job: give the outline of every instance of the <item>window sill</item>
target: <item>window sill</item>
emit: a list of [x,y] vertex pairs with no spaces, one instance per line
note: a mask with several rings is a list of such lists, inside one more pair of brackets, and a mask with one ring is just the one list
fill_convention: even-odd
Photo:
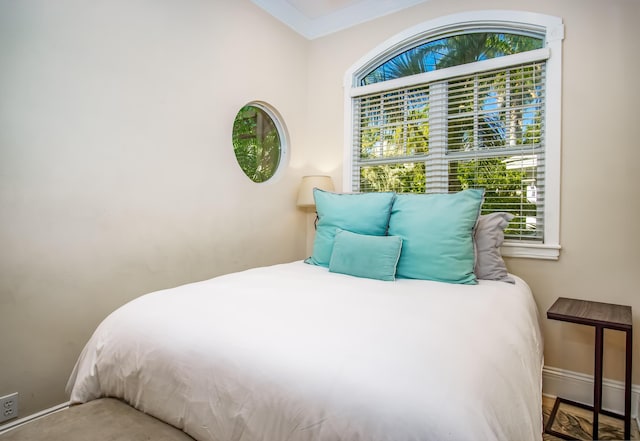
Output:
[[501,248],[501,252],[504,257],[511,257],[526,258],[550,260],[558,260],[561,248],[559,244],[531,244],[511,243],[505,242]]

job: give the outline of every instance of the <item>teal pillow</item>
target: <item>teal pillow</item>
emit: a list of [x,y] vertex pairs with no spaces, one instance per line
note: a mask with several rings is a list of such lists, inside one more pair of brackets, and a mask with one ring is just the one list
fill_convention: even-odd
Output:
[[339,229],[336,231],[334,244],[328,271],[360,277],[389,281],[395,280],[396,268],[401,253],[402,239],[396,236],[374,236],[357,234]]
[[305,261],[308,263],[328,267],[331,257],[336,229],[348,230],[354,233],[378,236],[386,235],[392,205],[395,193],[391,192],[373,193],[362,193],[344,194],[328,192],[315,188],[314,196],[318,218],[312,256]]
[[432,280],[460,284],[477,284],[474,272],[474,254],[473,231],[477,221],[485,190],[471,189],[449,194],[402,194],[396,196],[391,213],[388,234],[401,237],[403,241],[403,248],[397,269],[397,277]]

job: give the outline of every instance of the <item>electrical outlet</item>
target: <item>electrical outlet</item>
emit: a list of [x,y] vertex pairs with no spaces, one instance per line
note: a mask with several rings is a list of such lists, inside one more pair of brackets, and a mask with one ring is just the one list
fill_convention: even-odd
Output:
[[18,417],[18,392],[1,397],[0,398],[0,422],[1,422]]

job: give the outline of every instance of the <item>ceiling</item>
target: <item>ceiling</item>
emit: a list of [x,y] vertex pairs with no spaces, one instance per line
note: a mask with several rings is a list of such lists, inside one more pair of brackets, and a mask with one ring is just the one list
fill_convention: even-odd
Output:
[[398,11],[428,0],[250,0],[306,38],[313,39]]

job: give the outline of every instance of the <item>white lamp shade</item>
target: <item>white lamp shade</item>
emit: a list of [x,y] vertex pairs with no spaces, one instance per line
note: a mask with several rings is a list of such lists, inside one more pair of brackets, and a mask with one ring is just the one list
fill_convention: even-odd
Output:
[[334,188],[332,180],[330,176],[324,176],[317,175],[313,176],[303,176],[299,189],[297,202],[297,206],[302,207],[315,207],[315,201],[313,195],[313,189],[316,188],[327,191],[334,191]]

